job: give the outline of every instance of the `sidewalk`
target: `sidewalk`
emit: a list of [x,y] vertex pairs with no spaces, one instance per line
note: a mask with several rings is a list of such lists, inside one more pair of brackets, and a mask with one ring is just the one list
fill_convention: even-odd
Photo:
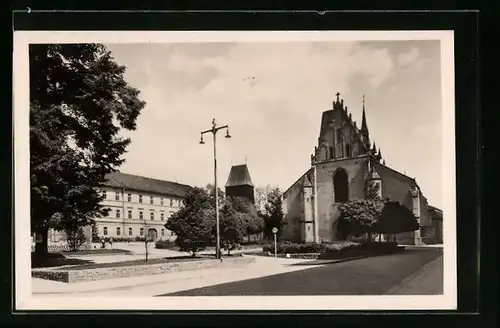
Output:
[[439,295],[443,294],[443,258],[441,255],[439,258],[429,263],[413,274],[405,279],[397,286],[390,289],[386,294],[391,295]]
[[311,267],[306,265],[302,266],[292,265],[301,262],[305,261],[301,259],[288,259],[256,257],[256,262],[241,268],[218,268],[180,272],[157,275],[150,275],[135,277],[113,279],[71,284],[32,278],[32,291],[35,296],[146,296],[151,296],[219,284],[261,277],[306,269]]

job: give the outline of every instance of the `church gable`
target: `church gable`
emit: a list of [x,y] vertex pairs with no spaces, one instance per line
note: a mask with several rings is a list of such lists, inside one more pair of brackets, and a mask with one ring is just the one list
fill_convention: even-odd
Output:
[[352,116],[348,111],[347,106],[344,106],[343,101],[339,99],[339,95],[337,92],[337,99],[333,104],[333,109],[323,112],[322,119],[318,141],[318,145],[315,149],[314,153],[311,157],[312,162],[319,162],[356,157],[366,154],[370,152],[370,147],[368,135],[359,129],[356,122],[352,120]]

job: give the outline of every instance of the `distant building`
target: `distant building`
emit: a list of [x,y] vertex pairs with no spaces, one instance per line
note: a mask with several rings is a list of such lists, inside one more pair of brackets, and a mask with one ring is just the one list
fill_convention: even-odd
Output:
[[422,237],[425,243],[430,244],[443,244],[443,211],[433,206],[429,205],[428,210],[431,221],[431,225],[423,227]]
[[243,164],[244,165],[238,165],[232,166],[230,172],[225,188],[226,196],[241,197],[246,198],[255,204],[254,186],[250,177],[249,171],[247,165]]
[[[107,216],[95,219],[99,237],[111,237],[116,240],[125,239],[133,240],[138,237],[150,236],[153,240],[162,239],[173,239],[173,233],[164,227],[168,218],[180,208],[185,194],[191,187],[186,185],[173,182],[117,172],[108,175],[101,191],[105,198],[101,204],[110,210]],[[65,239],[64,233],[52,231],[49,234],[49,242],[56,243]]]
[[323,112],[318,142],[311,157],[311,166],[284,194],[285,224],[282,238],[293,240],[309,242],[334,241],[343,239],[338,228],[338,220],[341,214],[339,209],[342,204],[354,199],[365,199],[367,190],[375,190],[380,197],[399,202],[413,212],[421,227],[418,231],[396,235],[399,243],[419,244],[423,242],[422,234],[433,225],[429,211],[429,205],[416,180],[385,165],[380,149],[370,142],[368,127],[363,99],[362,119],[361,128],[358,127],[337,92],[337,99],[333,104],[333,108]]

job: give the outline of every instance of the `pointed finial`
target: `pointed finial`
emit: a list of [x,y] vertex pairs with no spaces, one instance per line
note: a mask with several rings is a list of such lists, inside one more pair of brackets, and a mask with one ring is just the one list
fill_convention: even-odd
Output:
[[213,118],[212,123],[213,127],[217,126],[216,125],[215,118]]
[[336,94],[337,100],[336,98],[337,104],[340,100],[339,99],[340,94],[338,91]]
[[363,107],[365,106],[365,97],[364,93],[362,97]]

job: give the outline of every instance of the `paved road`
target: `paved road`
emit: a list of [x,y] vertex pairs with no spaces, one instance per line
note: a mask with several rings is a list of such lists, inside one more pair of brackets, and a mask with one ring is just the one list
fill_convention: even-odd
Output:
[[383,295],[403,283],[405,279],[416,273],[424,266],[442,255],[442,250],[437,248],[422,248],[420,249],[408,249],[401,253],[326,265],[309,269],[259,278],[182,291],[157,296],[216,296],[249,295],[259,296],[284,295]]

